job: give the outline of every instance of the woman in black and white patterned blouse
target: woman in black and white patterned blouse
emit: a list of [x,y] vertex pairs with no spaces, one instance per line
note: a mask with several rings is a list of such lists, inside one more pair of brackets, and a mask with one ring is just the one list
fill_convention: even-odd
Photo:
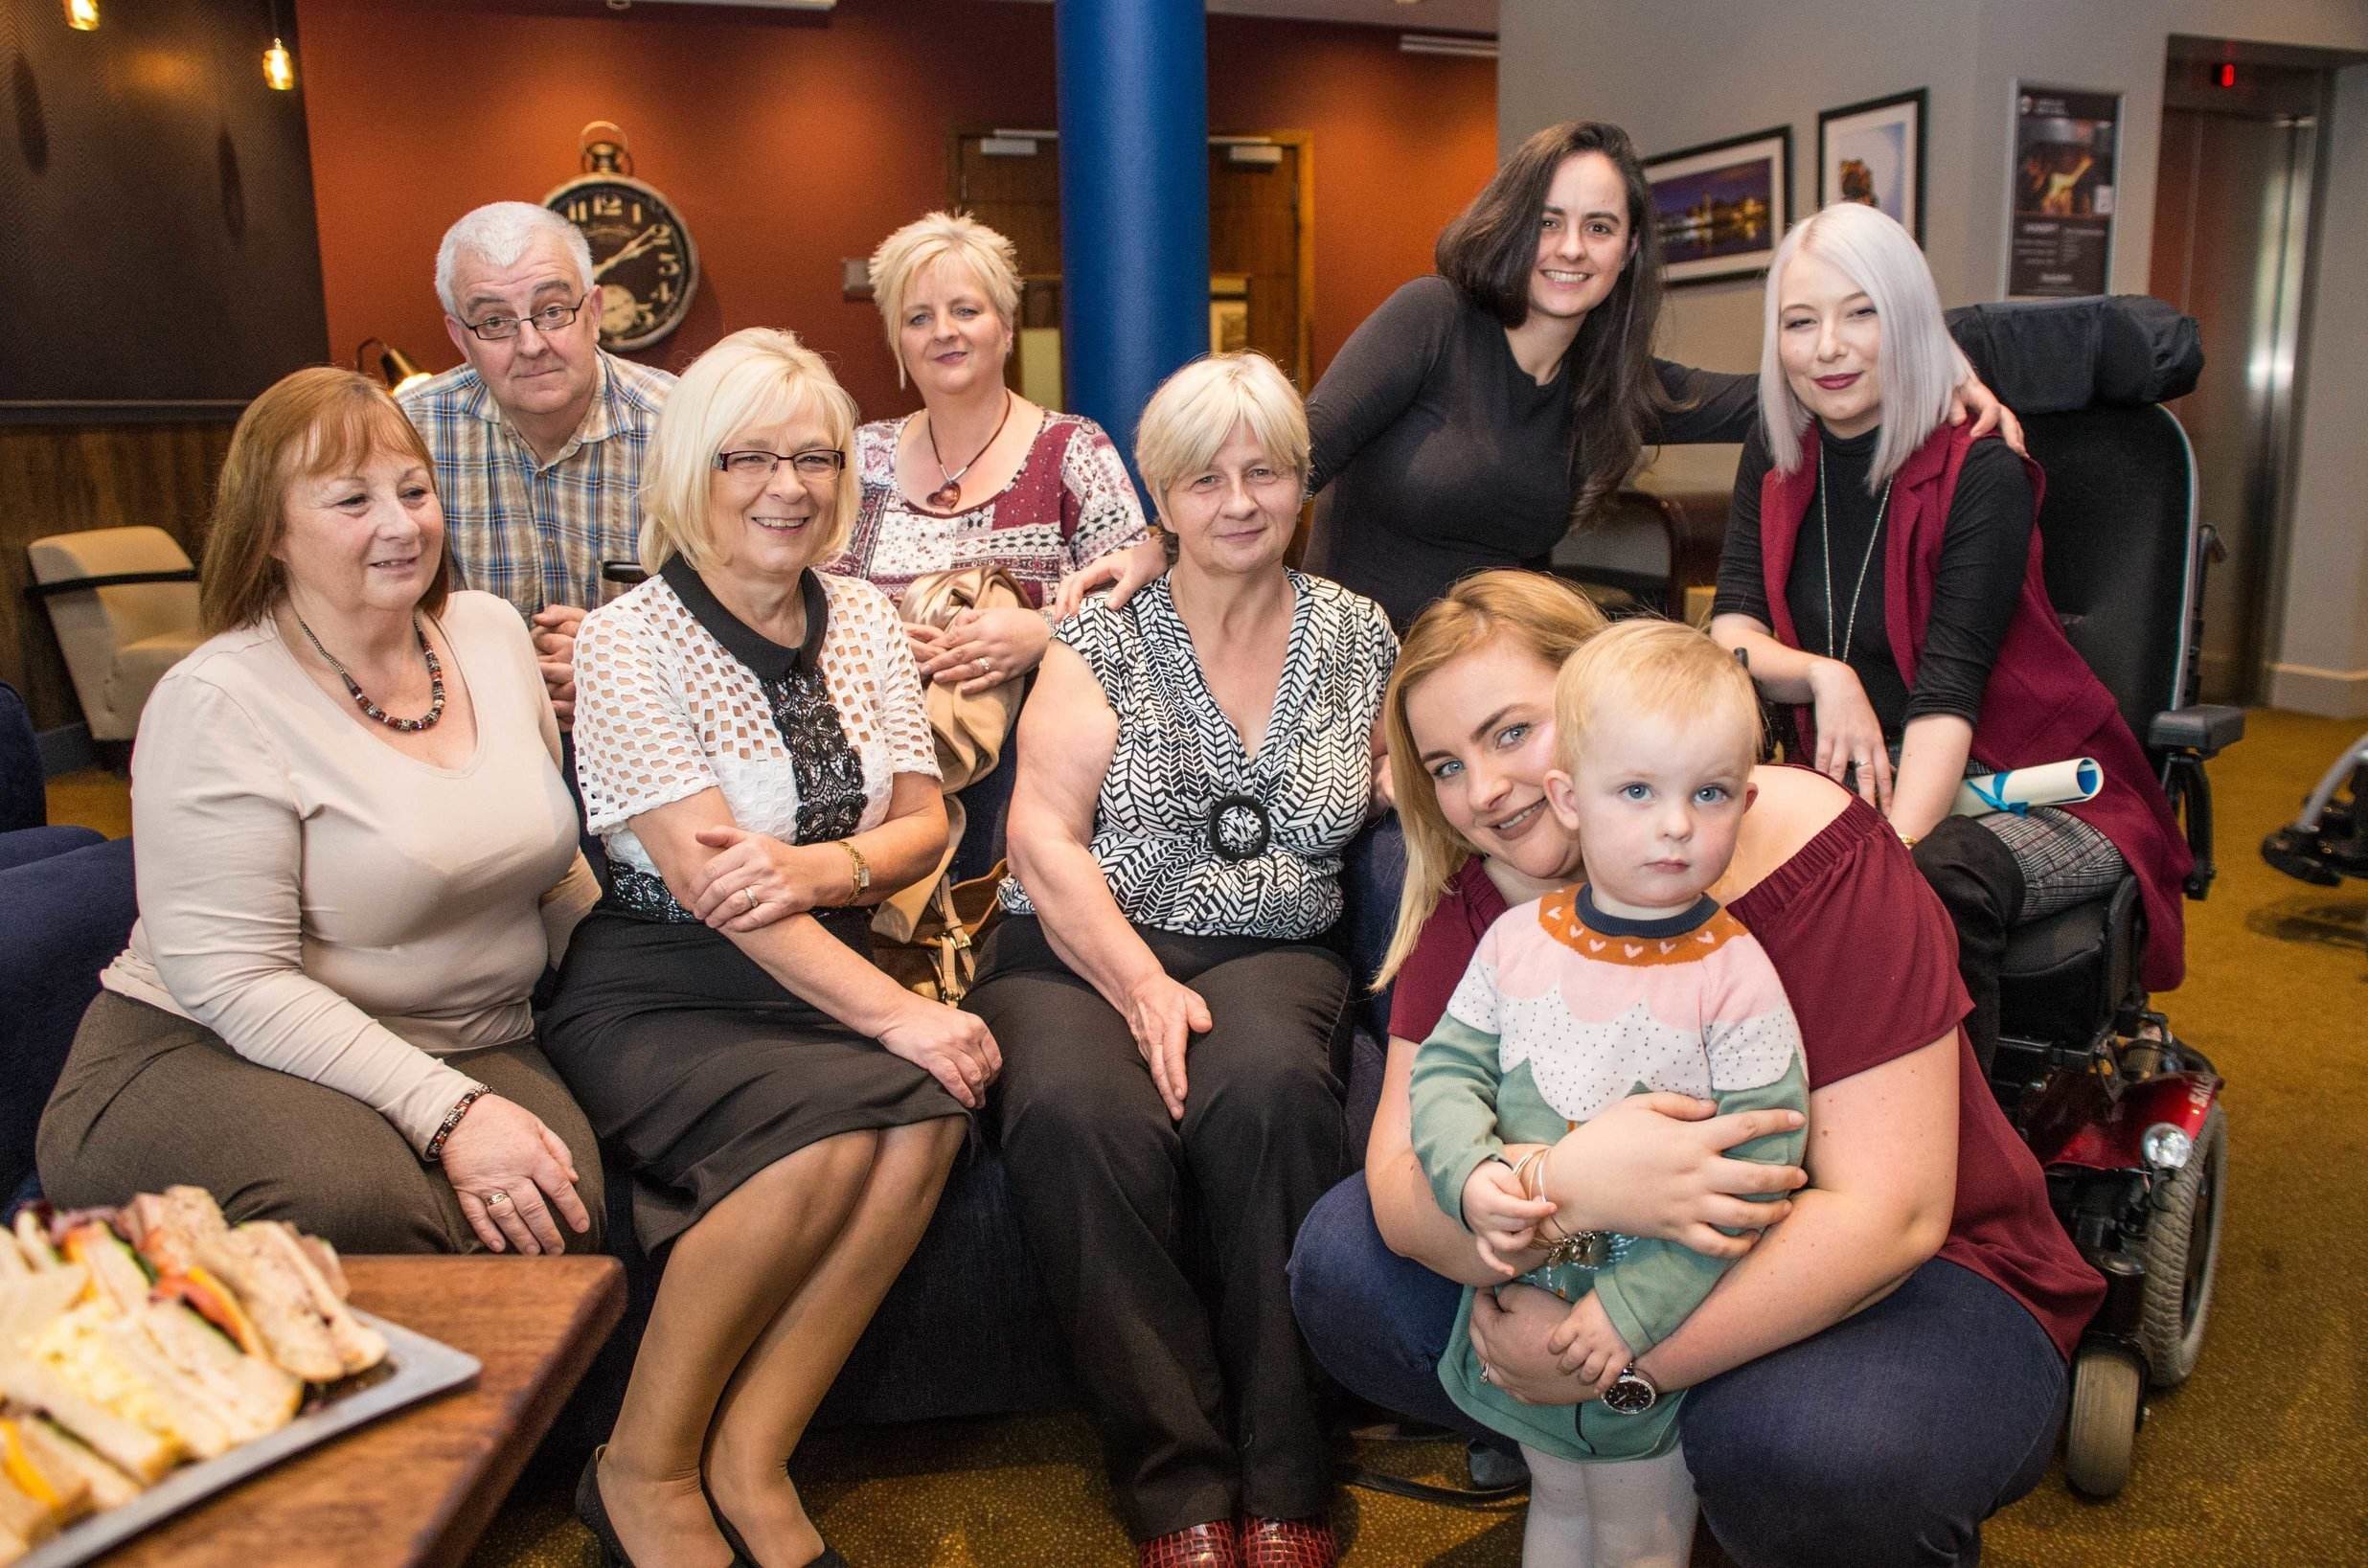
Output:
[[1340,1089],[1332,1066],[1354,985],[1347,964],[1321,941],[1341,913],[1341,851],[1370,814],[1377,716],[1397,644],[1379,606],[1333,583],[1286,569],[1309,457],[1305,409],[1273,363],[1250,352],[1195,361],[1161,386],[1140,421],[1136,463],[1179,552],[1173,568],[1117,611],[1096,605],[1058,628],[1022,719],[1003,922],[990,937],[969,1002],[1008,1051],[999,1102],[1004,1152],[1019,1212],[1103,1434],[1120,1508],[1146,1563],[1331,1562],[1331,1458],[1286,1294],[1284,1267],[1298,1222],[1343,1166]]
[[1000,1062],[980,1020],[906,992],[871,964],[866,905],[934,870],[947,829],[919,682],[895,609],[876,587],[812,570],[842,547],[856,493],[847,464],[855,410],[820,359],[788,333],[754,328],[729,336],[688,368],[658,421],[649,454],[641,555],[650,579],[585,618],[576,645],[576,737],[584,805],[616,870],[614,891],[579,927],[546,1025],[547,1051],[600,1135],[632,1170],[635,1233],[666,1268],[612,1438],[584,1472],[577,1506],[613,1561],[723,1557],[731,1529],[762,1562],[843,1562],[824,1547],[784,1469],[807,1420],[925,1226],[968,1123]]

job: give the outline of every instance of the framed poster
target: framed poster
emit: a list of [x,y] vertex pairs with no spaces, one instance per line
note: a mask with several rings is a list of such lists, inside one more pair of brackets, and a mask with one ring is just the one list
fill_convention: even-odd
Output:
[[2018,83],[2015,84],[2006,294],[2010,296],[2075,296],[2106,292],[2110,269],[2121,95]]
[[1922,89],[1821,112],[1818,123],[1818,207],[1848,199],[1869,205],[1900,221],[1921,244],[1923,240],[1924,151],[1927,91]]
[[1792,131],[1787,126],[1688,148],[1642,161],[1663,252],[1665,284],[1678,285],[1753,275],[1767,268],[1789,216]]

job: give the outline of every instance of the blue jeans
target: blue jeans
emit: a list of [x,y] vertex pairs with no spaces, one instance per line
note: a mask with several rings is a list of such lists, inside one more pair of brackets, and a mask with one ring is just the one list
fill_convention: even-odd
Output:
[[[1832,1568],[1971,1565],[1979,1560],[1981,1520],[2031,1489],[2046,1472],[2063,1414],[2068,1371],[2039,1324],[2004,1290],[1957,1264],[1932,1260],[1884,1301],[1813,1336],[1715,1377],[1689,1392],[1680,1425],[1705,1521],[1742,1568]],[[1376,1227],[1362,1175],[1354,1175],[1321,1197],[1303,1224],[1289,1267],[1293,1306],[1306,1340],[1326,1371],[1354,1392],[1380,1405],[1472,1435],[1480,1431],[1446,1396],[1435,1372],[1461,1298],[1459,1285],[1388,1251]]]

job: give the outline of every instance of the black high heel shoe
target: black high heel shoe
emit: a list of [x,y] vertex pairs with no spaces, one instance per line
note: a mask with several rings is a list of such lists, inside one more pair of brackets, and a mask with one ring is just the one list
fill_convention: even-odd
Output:
[[[710,1500],[711,1512],[720,1532],[735,1555],[730,1568],[760,1568],[744,1542],[728,1519]],[[806,1568],[852,1568],[847,1559],[834,1549],[826,1544],[820,1556],[810,1560]]]
[[578,1518],[593,1534],[600,1549],[603,1568],[633,1568],[632,1561],[624,1550],[609,1519],[599,1488],[598,1466],[607,1445],[603,1444],[596,1449],[582,1471],[576,1493],[575,1506]]

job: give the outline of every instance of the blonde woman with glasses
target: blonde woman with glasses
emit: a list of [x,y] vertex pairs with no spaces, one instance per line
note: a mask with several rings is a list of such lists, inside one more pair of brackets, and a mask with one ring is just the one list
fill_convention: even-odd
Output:
[[819,358],[786,332],[753,328],[729,336],[687,369],[654,432],[640,551],[649,580],[587,617],[578,644],[577,742],[585,810],[614,867],[614,892],[587,918],[546,1024],[553,1058],[634,1178],[634,1228],[665,1272],[611,1441],[585,1470],[577,1506],[611,1562],[724,1562],[728,1544],[766,1563],[834,1563],[784,1470],[808,1418],[923,1230],[967,1126],[1000,1061],[981,1021],[904,991],[870,963],[868,906],[935,867],[946,827],[919,687],[893,607],[871,585],[813,569],[840,549],[856,494],[846,462],[854,408]]

